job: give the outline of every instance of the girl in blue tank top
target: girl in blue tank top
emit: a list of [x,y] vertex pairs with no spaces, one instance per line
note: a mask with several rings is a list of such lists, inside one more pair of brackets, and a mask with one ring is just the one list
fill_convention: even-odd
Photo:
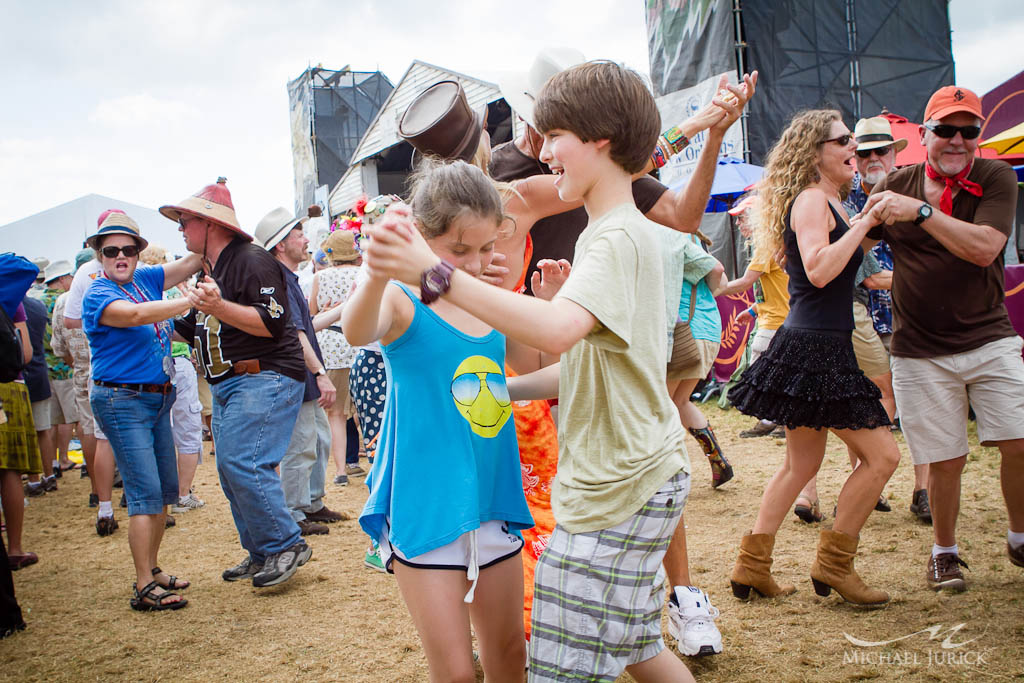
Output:
[[[364,345],[379,338],[389,382],[376,459],[367,478],[371,493],[359,519],[363,530],[378,541],[388,570],[394,573],[424,647],[432,678],[474,671],[469,622],[473,621],[486,679],[522,675],[525,662],[521,529],[534,526],[523,492],[512,407],[504,374],[505,336],[441,298],[423,304],[420,292],[372,273],[369,281],[356,289],[345,309],[342,325],[350,345]],[[414,178],[410,211],[433,251],[452,266],[478,277],[489,264],[504,216],[501,197],[482,171],[461,161],[442,165],[428,163]],[[390,211],[409,211],[399,205]]]

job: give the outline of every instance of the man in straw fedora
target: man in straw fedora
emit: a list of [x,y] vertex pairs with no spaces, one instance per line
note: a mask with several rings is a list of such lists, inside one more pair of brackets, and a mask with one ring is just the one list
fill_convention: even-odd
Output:
[[969,406],[976,413],[978,438],[982,445],[998,447],[1001,455],[1001,483],[1008,515],[1007,552],[1010,563],[1024,568],[1024,472],[1024,364],[1021,357],[1022,342],[1012,326],[1005,307],[1003,250],[1012,229],[1018,187],[1013,170],[1003,162],[975,157],[983,118],[981,102],[975,93],[959,86],[945,86],[933,93],[926,106],[920,136],[927,153],[925,162],[895,170],[876,184],[862,211],[875,210],[883,221],[868,233],[868,238],[885,240],[894,252],[893,299],[895,329],[891,344],[893,384],[902,427],[915,465],[928,464],[928,496],[932,513],[934,543],[927,561],[926,579],[931,589],[966,589],[956,536],[962,476],[968,453],[967,424]]
[[268,252],[252,243],[252,237],[239,226],[224,177],[178,203],[159,207],[164,216],[179,223],[187,250],[202,256],[205,273],[189,295],[194,310],[175,324],[177,334],[196,348],[213,396],[213,429],[217,450],[217,469],[243,548],[249,553],[241,563],[222,572],[224,580],[251,579],[256,588],[284,583],[312,555],[287,507],[279,478],[275,470],[284,456],[302,401],[305,372],[302,351],[288,308],[287,287],[281,267]]
[[331,510],[324,504],[326,460],[318,461],[318,433],[330,433],[326,411],[333,405],[337,392],[328,375],[308,307],[295,271],[307,254],[308,241],[302,229],[308,217],[296,218],[281,206],[266,215],[256,227],[255,239],[281,263],[286,283],[290,313],[302,348],[305,365],[303,401],[280,470],[286,504],[304,536],[330,533],[326,524],[344,520],[343,514]]

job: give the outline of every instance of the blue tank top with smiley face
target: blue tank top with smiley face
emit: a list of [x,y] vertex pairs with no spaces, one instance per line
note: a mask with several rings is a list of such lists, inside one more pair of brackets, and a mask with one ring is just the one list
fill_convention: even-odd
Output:
[[452,326],[422,303],[407,287],[399,285],[416,307],[412,322],[403,335],[381,348],[387,374],[387,394],[375,463],[366,479],[371,492],[360,517],[361,527],[374,539],[379,538],[387,518],[390,543],[411,558],[447,544],[491,519],[506,522],[511,532],[534,526],[523,492],[515,425],[504,372],[505,337],[495,330],[482,337],[468,336]]

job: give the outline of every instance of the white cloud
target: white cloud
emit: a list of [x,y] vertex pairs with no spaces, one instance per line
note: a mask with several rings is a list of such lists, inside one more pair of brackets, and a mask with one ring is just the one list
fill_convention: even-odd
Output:
[[200,111],[194,106],[184,102],[157,98],[147,93],[127,95],[100,101],[88,117],[91,122],[120,127],[141,127],[160,126],[170,123],[177,123],[189,118],[197,117]]

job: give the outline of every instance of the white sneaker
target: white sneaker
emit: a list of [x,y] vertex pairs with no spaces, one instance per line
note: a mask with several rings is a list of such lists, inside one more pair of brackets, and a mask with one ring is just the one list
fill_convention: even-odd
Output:
[[177,503],[172,506],[172,512],[181,513],[200,508],[205,506],[205,502],[199,499],[191,492],[185,496],[180,498]]
[[701,589],[691,586],[676,586],[670,596],[669,609],[669,634],[676,639],[679,652],[688,656],[702,656],[722,653],[722,641],[720,632],[714,622],[719,615],[719,610],[710,604],[707,594]]

